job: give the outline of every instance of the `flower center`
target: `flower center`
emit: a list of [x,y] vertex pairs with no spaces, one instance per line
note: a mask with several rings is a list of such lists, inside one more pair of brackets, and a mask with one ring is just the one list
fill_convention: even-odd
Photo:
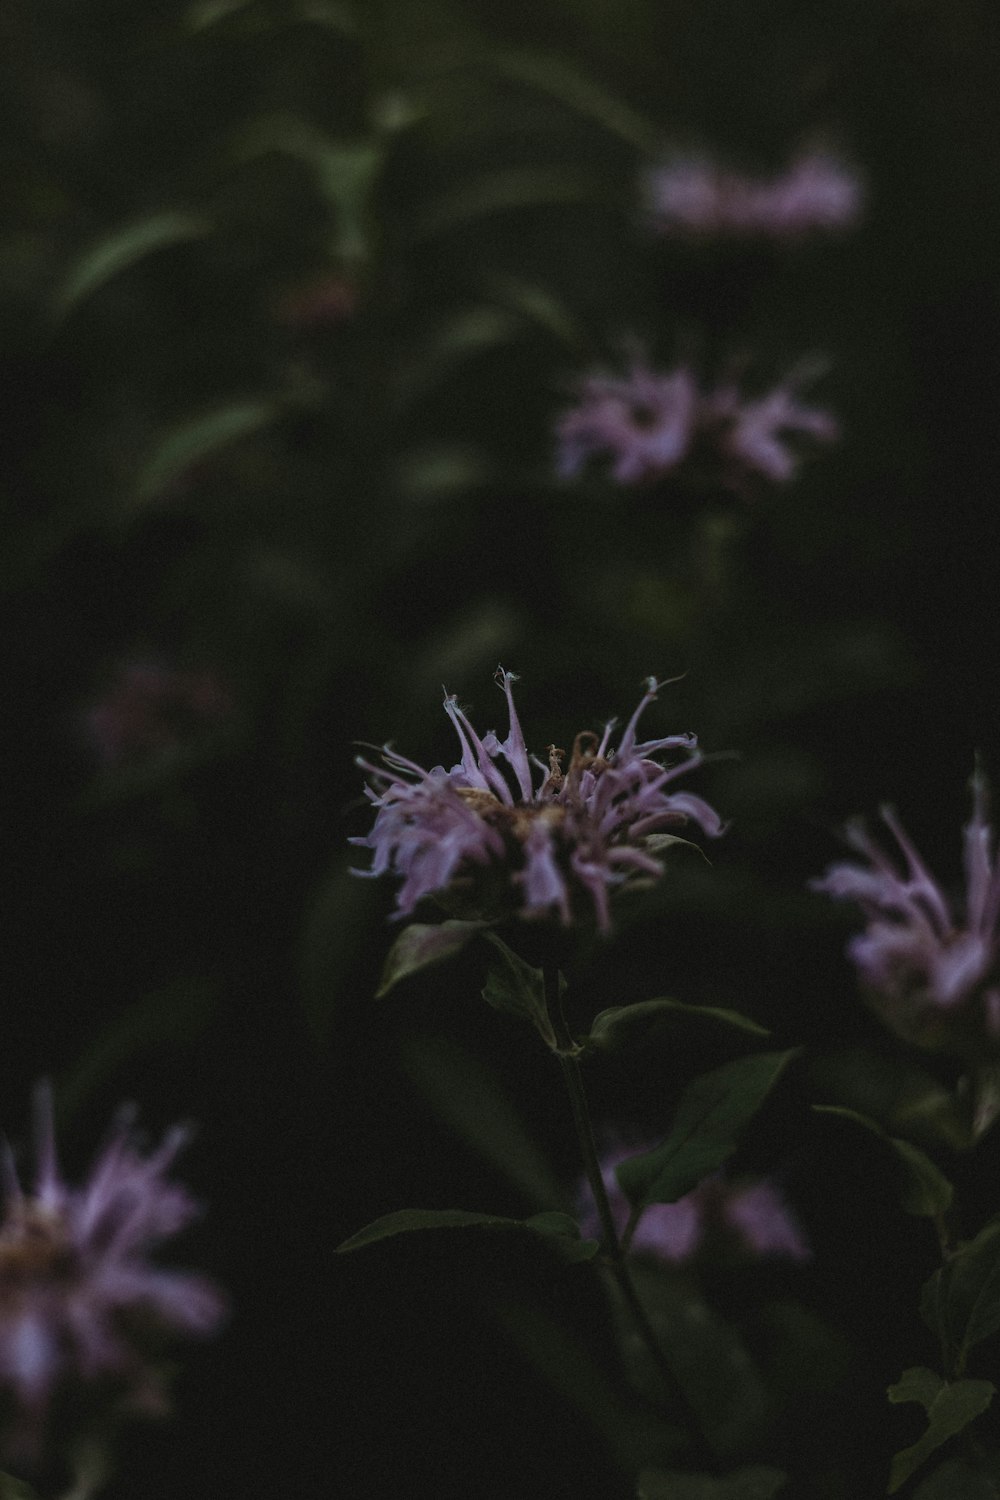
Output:
[[33,1200],[28,1200],[10,1209],[0,1230],[0,1299],[10,1295],[29,1282],[64,1277],[72,1270],[73,1255],[62,1216],[44,1208]]

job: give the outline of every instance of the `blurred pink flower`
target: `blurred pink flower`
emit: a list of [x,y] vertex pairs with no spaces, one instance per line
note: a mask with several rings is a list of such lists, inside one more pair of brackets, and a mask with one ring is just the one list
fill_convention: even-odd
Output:
[[151,662],[124,663],[105,696],[88,711],[85,722],[88,736],[101,762],[109,768],[132,762],[181,746],[222,721],[232,712],[232,699],[211,671],[181,671]]
[[154,1154],[142,1157],[131,1128],[132,1114],[123,1114],[83,1188],[71,1189],[60,1178],[56,1163],[50,1091],[43,1086],[36,1093],[36,1172],[32,1192],[23,1192],[8,1147],[3,1154],[4,1215],[0,1227],[0,1384],[12,1394],[17,1414],[6,1440],[15,1451],[37,1456],[51,1402],[58,1391],[98,1384],[128,1409],[159,1411],[167,1406],[161,1378],[148,1353],[165,1334],[207,1335],[217,1330],[225,1304],[218,1290],[200,1275],[157,1267],[147,1259],[150,1248],[182,1230],[199,1212],[187,1191],[164,1176],[188,1137],[183,1127],[170,1131]]
[[683,366],[667,375],[654,372],[638,354],[624,378],[596,373],[581,378],[579,403],[557,419],[557,472],[563,480],[577,477],[592,458],[605,458],[613,480],[626,485],[656,479],[678,468],[696,450],[713,455],[721,480],[740,490],[746,476],[756,474],[777,484],[793,479],[799,466],[798,439],[829,443],[839,436],[838,424],[829,412],[803,404],[797,393],[809,374],[797,370],[764,396],[744,397],[732,380],[702,394],[691,371]]
[[823,877],[811,882],[812,888],[837,898],[857,901],[869,925],[847,945],[873,1007],[896,1034],[924,1045],[965,1051],[961,1036],[968,1031],[973,1046],[989,1037],[994,1047],[1000,1039],[1000,977],[996,971],[1000,948],[1000,874],[988,812],[986,780],[977,773],[973,778],[973,815],[964,832],[965,909],[953,906],[923,862],[892,809],[885,807],[880,812],[903,857],[903,869],[895,865],[859,820],[848,825],[847,840],[867,863],[842,862],[832,865]]
[[277,322],[289,328],[304,330],[335,327],[352,319],[358,310],[360,291],[357,281],[346,273],[328,272],[305,280],[286,289],[274,304],[274,315]]
[[[781,1257],[801,1261],[811,1257],[811,1250],[799,1224],[778,1189],[766,1179],[734,1181],[713,1174],[675,1203],[651,1205],[643,1211],[631,1240],[632,1251],[678,1265],[691,1260],[703,1250],[727,1241],[749,1257]],[[619,1235],[624,1231],[630,1216],[629,1203],[617,1180],[616,1167],[645,1146],[630,1150],[616,1148],[601,1155],[601,1172]],[[585,1238],[601,1238],[600,1222],[587,1183],[581,1182],[578,1195],[581,1206],[581,1232]]]
[[832,153],[814,150],[801,152],[782,175],[756,179],[723,169],[705,157],[676,157],[672,162],[649,171],[646,178],[647,200],[655,228],[662,234],[705,238],[728,237],[756,237],[792,241],[815,231],[847,230],[860,220],[865,196],[859,173]]
[[[565,752],[549,746],[547,763],[528,754],[513,700],[514,674],[498,669],[497,680],[506,696],[510,727],[503,743],[492,730],[481,740],[452,695],[443,702],[461,745],[461,762],[446,771],[441,765],[427,771],[385,746],[382,767],[359,757],[358,764],[375,778],[365,792],[377,813],[371,833],[350,841],[374,852],[370,876],[391,872],[403,878],[397,898],[398,915],[409,915],[422,897],[445,891],[455,879],[492,868],[507,871],[507,895],[521,915],[534,918],[555,912],[564,924],[572,921],[575,893],[587,896],[602,932],[610,928],[609,895],[636,876],[658,877],[663,867],[655,855],[656,834],[694,821],[712,838],[723,831],[717,813],[693,793],[667,791],[669,784],[700,762],[694,735],[680,734],[638,743],[637,724],[644,709],[655,700],[658,686],[653,678],[615,748],[610,743],[615,721],[608,722],[601,736],[586,731],[577,734],[567,768],[563,768]],[[676,749],[687,753],[681,763],[666,768],[652,756]]]

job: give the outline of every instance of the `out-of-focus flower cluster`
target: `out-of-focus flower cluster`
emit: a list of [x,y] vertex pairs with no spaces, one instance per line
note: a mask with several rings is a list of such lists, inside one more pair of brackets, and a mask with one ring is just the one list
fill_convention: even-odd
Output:
[[746,398],[732,379],[704,393],[691,370],[683,366],[669,373],[658,373],[636,354],[625,377],[596,371],[579,381],[579,402],[557,420],[557,471],[564,480],[577,477],[592,458],[606,459],[615,482],[630,485],[661,478],[697,452],[703,455],[721,482],[741,491],[748,476],[758,475],[777,484],[794,478],[800,461],[795,445],[801,438],[828,443],[839,437],[839,426],[830,412],[804,404],[798,395],[803,379],[793,373],[766,394]]
[[165,1336],[211,1334],[220,1324],[225,1306],[218,1290],[200,1275],[157,1267],[147,1258],[152,1247],[181,1231],[199,1212],[185,1189],[165,1178],[188,1133],[181,1127],[171,1130],[151,1156],[143,1156],[133,1133],[131,1116],[123,1114],[82,1189],[64,1184],[57,1168],[50,1094],[43,1087],[36,1095],[36,1169],[33,1190],[24,1193],[8,1147],[3,1160],[4,1214],[0,1229],[0,1383],[15,1414],[3,1442],[12,1455],[32,1463],[40,1454],[49,1413],[60,1395],[78,1398],[83,1387],[100,1388],[122,1409],[158,1413],[166,1408],[166,1395],[155,1357]]
[[[700,762],[694,735],[680,734],[639,742],[636,729],[642,712],[657,696],[657,682],[653,678],[615,748],[610,744],[615,721],[608,722],[601,736],[587,731],[577,734],[567,766],[565,752],[549,745],[547,763],[528,754],[512,696],[513,674],[498,669],[497,680],[507,698],[509,730],[502,743],[492,730],[482,740],[452,695],[443,704],[457,731],[462,760],[447,771],[439,765],[428,771],[385,746],[382,767],[359,757],[358,764],[375,778],[365,792],[377,813],[371,833],[351,841],[373,851],[372,876],[392,872],[403,879],[397,898],[398,914],[407,916],[423,897],[446,891],[464,877],[500,872],[505,906],[528,918],[556,914],[566,925],[573,919],[576,894],[587,897],[601,931],[610,929],[610,894],[633,878],[660,876],[663,867],[656,855],[656,836],[692,821],[713,838],[723,831],[719,816],[701,797],[668,789],[673,781]],[[681,763],[666,767],[651,757],[674,749],[686,753]]]
[[679,157],[648,172],[645,185],[649,211],[656,229],[663,234],[706,238],[726,236],[767,238],[779,241],[796,240],[816,231],[847,230],[860,220],[864,202],[864,189],[857,172],[835,155],[821,151],[804,151],[779,175],[759,179],[724,169],[704,156]]
[[[751,1257],[781,1257],[798,1261],[809,1259],[812,1252],[803,1231],[775,1184],[765,1179],[729,1180],[714,1174],[673,1204],[653,1204],[643,1211],[630,1241],[633,1252],[675,1264],[687,1263],[713,1247],[735,1251]],[[628,1201],[617,1181],[616,1168],[633,1153],[617,1147],[601,1155],[601,1173],[618,1233],[624,1233],[630,1214]],[[601,1229],[597,1211],[585,1181],[579,1187],[581,1233],[586,1237],[601,1239]]]
[[984,780],[978,773],[973,779],[973,815],[964,832],[965,910],[952,904],[927,868],[892,809],[883,808],[881,814],[902,855],[902,869],[889,857],[860,821],[851,822],[846,833],[849,844],[867,863],[835,863],[812,887],[837,898],[856,900],[867,917],[868,927],[849,942],[848,953],[856,966],[870,1002],[885,1023],[901,1037],[925,1046],[962,1052],[1000,1043],[1000,983],[997,972],[1000,913],[1000,868],[995,855]]
[[85,717],[88,737],[104,767],[115,768],[179,747],[223,722],[232,710],[231,696],[210,671],[178,671],[154,662],[124,664],[104,697],[91,708]]

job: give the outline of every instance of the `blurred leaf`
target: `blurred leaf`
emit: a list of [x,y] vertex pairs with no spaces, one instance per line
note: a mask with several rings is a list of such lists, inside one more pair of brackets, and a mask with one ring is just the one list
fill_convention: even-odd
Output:
[[955,1361],[956,1372],[963,1373],[970,1349],[1000,1330],[1000,1220],[994,1220],[985,1226],[974,1239],[959,1246],[925,1284],[922,1292],[920,1309],[926,1323],[942,1339]]
[[523,321],[504,310],[478,304],[460,311],[442,324],[434,335],[425,339],[416,357],[403,362],[393,375],[391,396],[395,406],[403,409],[421,399],[459,371],[466,359],[508,343],[523,331]]
[[914,1493],[913,1500],[998,1500],[1000,1489],[994,1479],[986,1472],[962,1460],[948,1460],[919,1485]]
[[503,77],[546,94],[623,140],[644,156],[655,156],[663,146],[660,132],[619,98],[605,89],[559,55],[516,51],[492,53],[491,63]]
[[[658,1342],[713,1451],[723,1460],[731,1455],[734,1462],[758,1441],[773,1414],[772,1399],[760,1365],[740,1332],[704,1295],[691,1279],[683,1275],[665,1275],[662,1266],[635,1261],[632,1270],[637,1289]],[[642,1342],[636,1339],[627,1310],[619,1302],[616,1313],[621,1354],[639,1390],[654,1404],[664,1402],[663,1377]]]
[[280,6],[261,5],[258,0],[201,0],[190,8],[185,18],[188,29],[195,32],[207,30],[238,16],[242,18],[249,12],[260,29],[306,22],[326,27],[351,37],[357,33],[357,22],[350,7],[335,0],[284,0]]
[[553,292],[546,288],[508,276],[494,275],[488,279],[487,285],[497,299],[552,336],[563,346],[579,354],[589,352],[590,342],[587,332],[575,316]]
[[707,1474],[695,1474],[649,1469],[643,1471],[638,1480],[637,1500],[772,1500],[787,1484],[787,1476],[781,1471],[767,1466],[751,1466],[720,1477]]
[[681,1429],[667,1428],[654,1411],[621,1390],[621,1382],[609,1378],[606,1360],[596,1358],[592,1349],[567,1324],[565,1317],[555,1318],[547,1307],[526,1305],[523,1299],[506,1304],[499,1313],[501,1324],[516,1346],[561,1396],[582,1413],[591,1429],[604,1438],[624,1473],[633,1474],[650,1451],[674,1453],[686,1449],[689,1439]]
[[459,188],[436,199],[414,218],[411,228],[411,238],[417,242],[429,239],[485,217],[523,209],[587,203],[607,204],[610,196],[607,188],[595,180],[592,174],[560,167],[527,166],[499,169],[464,182]]
[[761,1037],[770,1035],[768,1029],[732,1010],[707,1006],[693,1005],[666,998],[657,999],[606,1009],[597,1015],[583,1044],[609,1050],[629,1046],[646,1037],[651,1028],[659,1023],[672,1020],[702,1022],[726,1027]]
[[216,1000],[216,987],[206,979],[192,978],[177,981],[148,994],[109,1024],[82,1055],[59,1084],[57,1095],[60,1116],[70,1118],[101,1088],[125,1068],[148,1054],[168,1048],[190,1048],[204,1030],[212,1016]]
[[542,971],[529,965],[495,934],[487,932],[483,934],[500,956],[491,964],[482,993],[486,1002],[499,1011],[531,1022],[549,1046],[555,1050],[557,1043],[550,1021],[545,997]]
[[566,1189],[536,1145],[497,1078],[464,1048],[444,1037],[430,1038],[420,1037],[405,1044],[404,1067],[409,1076],[436,1110],[458,1133],[535,1202],[546,1205],[559,1204],[566,1198]]
[[917,1443],[897,1453],[892,1460],[888,1493],[894,1494],[927,1458],[934,1451],[950,1438],[960,1432],[989,1406],[995,1391],[991,1382],[979,1380],[960,1380],[950,1384],[924,1366],[904,1371],[899,1383],[888,1388],[889,1401],[893,1403],[917,1402],[925,1408],[928,1418],[927,1430]]
[[238,402],[217,408],[190,419],[175,429],[162,441],[142,467],[137,481],[135,497],[138,502],[149,501],[183,477],[190,469],[229,445],[256,432],[274,422],[283,411],[283,403],[274,399]]
[[800,1049],[790,1049],[782,1052],[760,1053],[735,1060],[693,1081],[682,1093],[672,1129],[664,1142],[651,1152],[627,1160],[616,1169],[617,1180],[633,1206],[673,1202],[693,1189],[704,1177],[717,1170],[735,1152],[744,1129],[758,1111],[778,1077]]
[[895,1154],[902,1169],[900,1204],[906,1212],[919,1216],[934,1217],[947,1211],[952,1201],[953,1191],[952,1185],[932,1160],[921,1150],[907,1141],[887,1134],[877,1122],[851,1109],[839,1106],[813,1105],[817,1113],[843,1118],[858,1124],[888,1145]]
[[26,1482],[6,1473],[0,1473],[0,1500],[38,1500],[37,1493]]
[[540,1237],[570,1263],[584,1262],[593,1258],[600,1248],[596,1241],[581,1240],[577,1223],[567,1215],[556,1212],[539,1214],[523,1220],[457,1210],[401,1210],[382,1217],[370,1224],[337,1247],[337,1253],[351,1252],[382,1240],[413,1232],[455,1229],[478,1229],[507,1232],[528,1232]]
[[402,454],[396,465],[396,482],[403,493],[414,502],[426,502],[481,486],[489,476],[490,470],[483,453],[473,446],[453,444],[428,446]]
[[375,998],[381,998],[404,979],[461,951],[474,936],[486,926],[485,922],[448,919],[435,924],[412,923],[403,929],[385,960]]
[[213,227],[205,218],[180,211],[161,211],[119,227],[90,247],[71,269],[53,297],[53,313],[60,321],[91,294],[127,268],[156,251],[207,236]]
[[344,263],[367,258],[371,233],[369,218],[371,194],[385,158],[385,146],[376,138],[344,141],[331,137],[306,120],[292,114],[274,114],[256,120],[237,137],[233,149],[234,159],[244,162],[272,153],[287,155],[304,164],[313,174],[318,194],[336,211],[338,230],[331,252]]

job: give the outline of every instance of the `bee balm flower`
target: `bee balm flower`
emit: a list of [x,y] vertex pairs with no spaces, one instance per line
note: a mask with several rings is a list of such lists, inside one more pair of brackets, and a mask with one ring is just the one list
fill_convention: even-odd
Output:
[[[462,760],[448,771],[439,765],[428,772],[386,746],[381,767],[359,757],[358,764],[375,778],[365,792],[377,813],[371,833],[351,841],[374,852],[369,876],[390,872],[402,877],[397,902],[399,916],[409,915],[421,898],[446,891],[456,879],[501,873],[507,905],[527,918],[555,914],[568,925],[580,898],[589,903],[601,931],[610,930],[610,894],[637,876],[655,877],[662,873],[654,836],[694,821],[710,837],[723,832],[718,815],[701,797],[671,790],[674,780],[700,762],[694,735],[682,733],[639,743],[636,731],[641,714],[657,695],[657,682],[653,678],[615,748],[610,744],[615,721],[608,722],[601,736],[587,731],[577,734],[567,766],[565,752],[550,745],[547,764],[528,754],[513,699],[514,674],[498,670],[497,681],[506,697],[510,727],[502,743],[493,731],[481,739],[452,695],[443,703],[459,738]],[[668,768],[652,757],[677,749],[686,753],[681,762]]]
[[729,171],[704,158],[684,157],[649,172],[646,181],[647,202],[657,231],[665,236],[684,236],[703,240],[726,237],[766,239],[779,242],[794,242],[813,232],[843,230],[854,226],[862,215],[864,192],[858,173],[837,157],[821,150],[800,153],[784,173],[770,178],[755,178]]
[[60,1178],[56,1165],[50,1093],[43,1087],[36,1095],[36,1174],[32,1192],[23,1192],[8,1148],[3,1159],[4,1213],[0,1228],[0,1387],[10,1395],[16,1415],[5,1440],[15,1453],[37,1458],[49,1410],[58,1393],[97,1385],[128,1408],[162,1411],[166,1401],[148,1350],[166,1334],[209,1334],[218,1326],[224,1309],[220,1293],[199,1275],[156,1267],[146,1258],[151,1247],[179,1232],[198,1212],[185,1189],[164,1178],[187,1136],[181,1127],[168,1132],[159,1148],[146,1158],[141,1155],[124,1114],[82,1188],[69,1188]]
[[561,414],[556,423],[556,468],[561,479],[576,479],[595,458],[606,465],[611,478],[620,485],[636,485],[660,479],[696,455],[722,483],[737,491],[745,490],[747,478],[757,476],[776,484],[788,483],[799,471],[799,443],[831,443],[840,435],[837,422],[827,410],[806,405],[799,394],[809,370],[791,371],[777,386],[757,397],[745,395],[731,379],[706,392],[700,389],[692,373],[683,366],[666,375],[652,370],[640,356],[633,356],[628,374],[618,377],[597,371],[578,381],[579,404]]
[[898,1034],[919,1044],[965,1051],[960,1034],[971,1026],[972,1045],[981,1045],[983,1029],[995,1041],[1000,1039],[1000,981],[997,970],[1000,911],[1000,869],[993,848],[993,831],[987,819],[987,791],[982,776],[973,777],[973,815],[965,830],[965,910],[952,905],[922,860],[893,811],[883,807],[882,816],[902,854],[903,868],[894,863],[859,821],[848,826],[847,841],[868,863],[864,865],[848,862],[835,864],[812,887],[835,897],[857,901],[868,920],[867,928],[851,940],[847,949],[878,1015]]

